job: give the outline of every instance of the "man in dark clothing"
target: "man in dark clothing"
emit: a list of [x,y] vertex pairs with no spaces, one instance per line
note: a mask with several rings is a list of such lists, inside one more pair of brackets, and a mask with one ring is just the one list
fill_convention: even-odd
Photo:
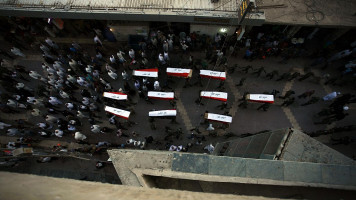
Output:
[[300,77],[300,73],[298,72],[296,72],[290,75],[292,76],[287,80],[289,81],[293,80],[293,79],[298,77],[299,75]]
[[248,103],[247,100],[242,100],[242,102],[237,106],[240,107],[247,108]]
[[269,93],[275,97],[278,93],[281,93],[277,90],[273,89],[271,93]]
[[225,102],[221,103],[223,104],[216,106],[222,110],[225,109],[229,109],[227,106],[227,102]]
[[300,105],[303,106],[304,106],[316,103],[321,99],[318,97],[312,97],[310,100],[303,104]]
[[289,77],[289,73],[284,73],[277,79],[275,80],[278,81],[285,79]]
[[346,145],[350,144],[350,143],[355,141],[355,139],[353,138],[348,137],[350,136],[347,136],[343,137],[339,139],[332,139],[334,138],[330,139],[334,142],[332,142],[333,145],[342,144]]
[[259,108],[258,106],[257,110],[264,109],[262,110],[267,111],[270,106],[270,104],[269,103],[266,103],[262,104]]
[[334,86],[335,82],[339,79],[337,78],[331,78],[327,80],[324,84],[324,85],[333,84]]
[[278,76],[278,71],[277,70],[273,70],[273,71],[266,74],[266,77],[270,79],[270,80],[273,79],[274,76]]
[[241,78],[240,82],[234,86],[243,86],[243,85],[246,80],[245,76],[244,78]]
[[310,72],[309,72],[305,74],[300,78],[297,80],[302,81],[310,77],[314,77],[315,76],[314,73]]
[[246,100],[248,94],[251,94],[248,92],[244,92],[244,93],[242,97],[243,98],[241,98],[237,101],[242,101]]
[[265,69],[263,68],[265,67],[261,67],[254,72],[251,74],[257,74],[257,78],[258,77],[262,74],[262,72],[266,73]]
[[202,102],[202,97],[200,95],[202,90],[200,90],[198,96],[198,97],[195,101],[196,104],[200,105],[204,105]]
[[292,90],[288,90],[285,94],[284,96],[279,96],[279,98],[285,99],[290,97],[292,95],[296,93]]
[[342,96],[336,98],[332,104],[329,106],[332,107],[342,106],[344,105],[350,102],[348,101],[353,97],[355,96],[353,95],[352,95],[348,93],[347,94],[343,94]]
[[299,98],[304,98],[312,96],[315,92],[315,90],[310,90],[308,91],[307,91],[302,94],[297,97]]
[[245,73],[248,73],[250,69],[253,70],[252,66],[250,65],[247,66],[242,68],[241,71]]
[[292,104],[293,102],[294,104],[295,98],[293,97],[291,98],[290,98],[284,101],[281,106],[286,106],[286,107]]
[[190,131],[194,131],[198,133],[199,134],[201,134],[201,131],[199,130],[199,126],[195,126],[197,127],[190,129]]

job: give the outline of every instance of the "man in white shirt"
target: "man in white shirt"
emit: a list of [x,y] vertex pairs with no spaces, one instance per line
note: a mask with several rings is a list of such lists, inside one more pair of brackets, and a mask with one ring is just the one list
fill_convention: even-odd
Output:
[[82,141],[86,139],[87,137],[83,134],[80,132],[76,132],[74,138],[77,140],[81,140]]
[[75,131],[76,130],[75,126],[69,124],[68,126],[68,130],[71,131]]
[[157,79],[154,83],[154,90],[159,91],[160,89],[160,85],[158,80]]
[[74,84],[75,84],[77,80],[76,79],[76,78],[69,74],[68,76],[67,74],[67,80]]
[[98,78],[100,78],[100,74],[98,70],[94,70],[92,73],[94,78],[100,79]]
[[58,118],[52,115],[47,115],[46,117],[46,121],[50,123],[54,123],[57,122],[58,119],[56,119]]
[[22,53],[21,50],[15,47],[12,47],[11,50],[11,52],[15,55],[23,57],[26,57],[25,54]]
[[92,125],[91,127],[91,131],[94,133],[99,133],[100,131],[100,126],[98,125]]
[[129,55],[132,60],[136,59],[135,58],[135,52],[132,48],[130,51],[129,49]]
[[11,99],[8,99],[7,104],[7,106],[14,107],[12,108],[17,108],[17,102]]
[[27,97],[27,103],[34,104],[34,101],[37,99],[34,97]]
[[110,70],[109,69],[108,74],[112,79],[116,80],[117,78],[117,74],[114,72]]
[[33,79],[37,79],[36,80],[41,78],[41,75],[39,74],[35,71],[30,71],[29,74],[29,76],[33,78]]
[[60,95],[63,99],[68,98],[69,98],[69,96],[66,92],[62,91],[59,91]]
[[98,45],[103,46],[102,42],[101,41],[97,35],[95,35],[94,39],[94,43]]
[[164,58],[162,54],[159,54],[159,61],[161,65],[165,65],[166,64],[166,60],[165,62]]
[[123,81],[124,80],[128,80],[128,75],[125,70],[122,72]]
[[115,56],[113,55],[111,55],[110,58],[109,58],[111,63],[115,64],[116,62]]
[[119,59],[120,63],[122,63],[126,62],[126,61],[123,56],[124,54],[125,56],[125,53],[121,51],[120,50],[117,54],[117,55]]
[[18,129],[14,128],[11,128],[7,130],[7,135],[10,136],[14,136],[18,134],[19,133]]
[[87,87],[88,84],[83,77],[78,77],[77,79],[77,83],[81,86],[83,86]]
[[66,106],[69,110],[73,110],[74,108],[74,107],[73,103],[69,102],[65,104]]
[[90,104],[90,99],[86,97],[83,97],[82,103],[87,106]]
[[8,127],[12,126],[12,125],[1,122],[0,123],[0,129],[5,129],[3,128]]
[[55,97],[51,97],[53,96],[50,97],[48,102],[52,104],[53,105],[59,105],[63,103],[60,101]]
[[63,135],[63,131],[59,129],[56,129],[55,131],[55,135],[58,137],[62,137]]
[[87,66],[85,69],[87,73],[92,73],[93,67],[94,66],[88,65]]

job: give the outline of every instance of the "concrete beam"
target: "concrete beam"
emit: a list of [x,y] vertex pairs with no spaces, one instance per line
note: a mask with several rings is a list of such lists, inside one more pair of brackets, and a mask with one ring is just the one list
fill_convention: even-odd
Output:
[[268,200],[273,198],[249,196],[218,194],[171,190],[165,190],[137,187],[132,187],[121,185],[107,184],[95,182],[74,180],[71,179],[57,178],[42,176],[4,172],[0,172],[0,189],[1,199],[25,199],[29,200],[46,199],[55,199],[78,200],[91,199],[110,200],[114,199],[119,200],[125,200],[129,199],[136,200],[192,200],[197,199],[232,200]]

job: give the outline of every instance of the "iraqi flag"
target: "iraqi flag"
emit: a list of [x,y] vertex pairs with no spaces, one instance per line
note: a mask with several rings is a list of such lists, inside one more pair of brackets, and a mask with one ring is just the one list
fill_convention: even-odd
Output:
[[175,117],[177,115],[177,111],[175,110],[161,110],[157,111],[150,111],[149,113],[149,117]]
[[212,99],[226,102],[227,100],[228,94],[226,92],[222,92],[208,91],[201,91],[200,96],[203,98]]
[[175,68],[167,68],[167,75],[172,76],[187,78],[192,76],[192,71],[191,69]]
[[226,72],[213,71],[209,70],[200,70],[200,76],[204,78],[209,78],[221,80],[226,80]]
[[104,92],[103,95],[104,97],[113,99],[118,100],[127,100],[127,95],[123,93],[117,92]]
[[172,100],[174,99],[174,92],[163,92],[149,91],[148,93],[148,97],[154,99]]
[[211,113],[206,113],[205,116],[205,118],[209,120],[214,121],[225,123],[232,123],[232,117],[230,116],[217,114]]
[[247,100],[251,102],[264,103],[268,103],[273,104],[274,102],[274,97],[273,95],[259,94],[248,94],[246,97]]
[[105,111],[115,115],[119,117],[127,119],[129,118],[130,112],[125,110],[120,109],[108,106],[105,106]]
[[152,68],[150,69],[144,69],[134,70],[133,73],[134,76],[151,77],[158,77],[158,69],[156,68]]

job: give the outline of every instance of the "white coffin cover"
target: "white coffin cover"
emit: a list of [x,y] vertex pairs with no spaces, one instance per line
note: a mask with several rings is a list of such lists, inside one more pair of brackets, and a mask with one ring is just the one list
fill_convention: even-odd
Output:
[[107,98],[109,98],[117,100],[127,100],[127,95],[123,93],[115,92],[104,92],[103,96]]
[[176,110],[160,110],[158,111],[150,111],[149,114],[150,117],[161,117],[168,116],[166,117],[171,116],[176,116],[177,113]]
[[225,92],[221,92],[209,91],[201,91],[200,95],[202,96],[200,97],[206,98],[218,100],[223,101],[227,101],[227,96],[229,95]]
[[130,112],[125,110],[120,109],[108,106],[106,106],[105,109],[105,111],[109,112],[117,116],[127,119],[129,118]]
[[200,76],[210,78],[224,80],[226,79],[226,73],[224,72],[215,71],[207,70],[200,70]]
[[170,100],[174,99],[174,92],[163,92],[149,91],[148,93],[148,97],[150,98],[161,99],[165,99]]
[[274,103],[274,97],[273,95],[259,94],[249,94],[249,96],[248,100],[255,102],[268,103]]
[[212,113],[208,113],[207,119],[210,120],[222,122],[227,123],[231,123],[232,121],[232,117],[230,116],[216,114]]
[[134,76],[152,77],[158,77],[158,70],[157,68],[153,68],[151,69],[146,69],[134,70],[133,73]]
[[185,78],[189,77],[189,74],[190,76],[192,70],[191,69],[175,68],[167,68],[167,74],[173,76],[185,77]]

